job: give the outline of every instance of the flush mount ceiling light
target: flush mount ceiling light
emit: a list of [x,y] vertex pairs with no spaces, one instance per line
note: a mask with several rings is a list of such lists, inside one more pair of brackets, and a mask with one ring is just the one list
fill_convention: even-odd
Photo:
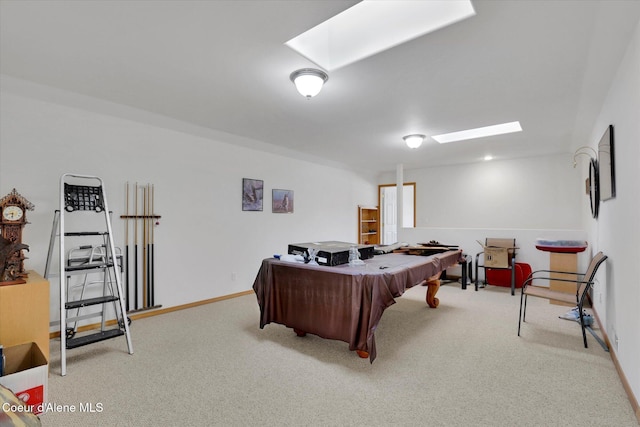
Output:
[[317,95],[321,90],[324,84],[328,79],[328,75],[324,72],[317,69],[305,68],[294,71],[290,76],[291,81],[295,84],[296,88],[300,94],[304,96],[308,99]]
[[413,134],[405,136],[403,138],[406,143],[408,147],[414,149],[420,147],[425,137],[425,135],[419,134]]
[[408,0],[378,1],[364,0],[284,43],[289,47],[326,70],[333,71],[411,40],[473,16],[475,12],[471,0],[440,0],[420,1]]
[[446,143],[458,141],[478,138],[497,135],[522,131],[521,124],[517,121],[513,122],[466,130],[433,136],[431,137],[440,143]]

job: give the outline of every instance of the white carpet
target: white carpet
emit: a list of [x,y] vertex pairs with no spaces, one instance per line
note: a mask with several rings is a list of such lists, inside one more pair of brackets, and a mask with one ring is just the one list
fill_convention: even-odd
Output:
[[67,377],[60,377],[59,340],[51,341],[52,358],[48,400],[64,406],[90,402],[102,412],[54,412],[41,415],[44,426],[367,426],[638,426],[636,419],[610,357],[589,334],[589,348],[584,350],[579,324],[557,318],[568,309],[531,298],[521,338],[517,336],[519,296],[510,296],[507,288],[491,287],[475,292],[472,286],[463,292],[457,284],[444,285],[439,292],[440,306],[435,310],[425,306],[425,287],[414,287],[385,312],[376,334],[378,357],[373,364],[349,351],[346,343],[308,335],[301,339],[283,325],[271,324],[260,330],[258,326],[259,309],[254,294],[136,321],[131,325],[135,355],[128,355],[124,337],[67,352]]

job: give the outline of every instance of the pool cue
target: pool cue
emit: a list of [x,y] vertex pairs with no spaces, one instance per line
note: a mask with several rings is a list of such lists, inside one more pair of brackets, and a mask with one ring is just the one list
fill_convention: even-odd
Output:
[[125,278],[125,284],[126,306],[126,310],[129,311],[129,239],[128,235],[129,229],[128,221],[129,209],[129,184],[130,183],[126,182],[125,193],[126,200],[125,205],[125,243],[126,241],[125,250],[125,260],[124,264],[126,277]]
[[155,225],[154,202],[154,187],[155,186],[151,185],[151,269],[150,267],[151,275],[151,306],[154,306],[155,281],[154,258],[154,231]]
[[134,272],[135,300],[135,305],[136,311],[139,307],[138,300],[138,185],[136,181],[135,188],[135,193],[134,200],[135,210],[134,233]]
[[150,284],[149,267],[149,259],[150,255],[149,248],[149,184],[147,184],[145,191],[146,192],[145,203],[145,227],[146,239],[145,237],[146,253],[145,260],[146,266],[145,270],[146,274],[146,300],[146,307],[150,307],[149,299],[150,295],[149,288]]
[[147,184],[146,191],[146,201],[145,199],[146,211],[145,221],[146,227],[146,246],[147,250],[146,257],[146,270],[147,278],[146,282],[147,294],[147,307],[151,307],[150,300],[150,282],[151,278],[150,271],[150,224],[149,220],[150,206],[150,186],[151,185]]
[[143,212],[142,219],[142,280],[143,302],[143,308],[146,308],[148,306],[147,299],[147,264],[147,232],[146,234],[147,220],[146,216],[147,214],[146,210],[147,204],[147,195],[146,186],[142,188],[143,199],[142,202],[142,208]]
[[147,215],[145,219],[147,232],[147,242],[146,240],[147,248],[147,255],[146,259],[147,265],[146,272],[147,270],[147,306],[150,307],[150,297],[151,293],[150,288],[151,284],[150,261],[151,254],[150,253],[150,207],[150,186],[151,185],[147,184],[147,199],[146,203],[147,207]]

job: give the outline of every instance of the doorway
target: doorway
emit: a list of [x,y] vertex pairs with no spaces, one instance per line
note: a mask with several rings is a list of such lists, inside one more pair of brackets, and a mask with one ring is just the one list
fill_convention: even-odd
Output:
[[[398,227],[397,208],[397,188],[396,184],[383,184],[379,186],[379,201],[378,205],[380,208],[380,228],[381,245],[389,245],[397,242]],[[402,228],[411,228],[415,227],[416,211],[415,213],[416,183],[403,183],[403,216],[401,224]]]

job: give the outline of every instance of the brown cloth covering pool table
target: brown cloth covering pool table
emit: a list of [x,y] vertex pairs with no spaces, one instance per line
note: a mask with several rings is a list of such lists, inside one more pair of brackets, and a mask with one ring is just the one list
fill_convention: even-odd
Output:
[[347,264],[331,267],[281,261],[273,258],[264,259],[253,285],[260,308],[260,329],[272,322],[326,338],[348,342],[350,350],[368,351],[371,363],[376,359],[376,351],[374,333],[385,309],[395,303],[395,298],[402,296],[405,290],[421,283],[460,261],[462,251],[456,250],[428,256],[416,256],[401,254],[385,254],[366,260],[364,266],[351,266]]

